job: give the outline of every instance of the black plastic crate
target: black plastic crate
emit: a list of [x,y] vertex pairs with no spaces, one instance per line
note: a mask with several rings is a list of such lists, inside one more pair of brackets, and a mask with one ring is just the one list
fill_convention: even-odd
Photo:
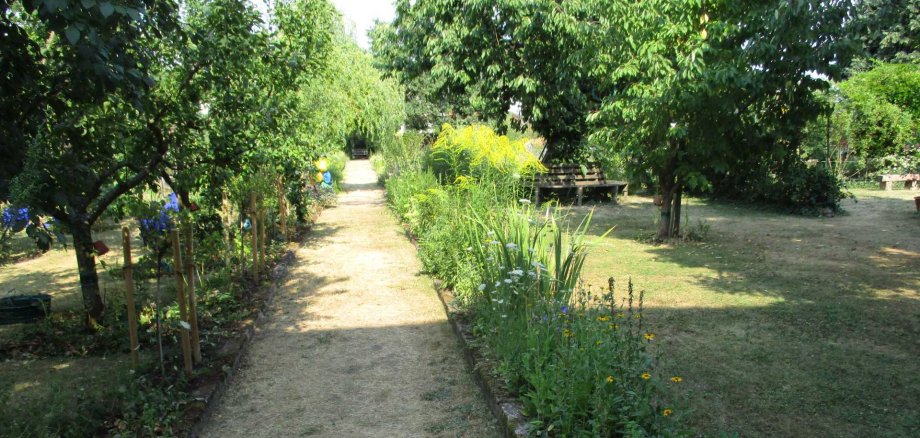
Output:
[[51,296],[47,294],[37,294],[35,295],[19,295],[0,298],[0,324],[31,323],[45,317],[50,312]]

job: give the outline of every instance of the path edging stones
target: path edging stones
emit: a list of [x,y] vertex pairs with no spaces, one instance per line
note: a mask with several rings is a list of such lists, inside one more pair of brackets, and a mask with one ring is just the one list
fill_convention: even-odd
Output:
[[454,298],[451,292],[442,288],[440,280],[434,280],[434,288],[444,308],[449,322],[456,337],[462,348],[464,356],[476,382],[480,388],[487,404],[498,422],[502,434],[508,438],[526,437],[530,436],[530,428],[529,419],[524,413],[523,405],[510,392],[504,382],[496,378],[491,372],[492,367],[479,351],[476,345],[474,337],[468,323],[463,319],[462,314],[453,305]]

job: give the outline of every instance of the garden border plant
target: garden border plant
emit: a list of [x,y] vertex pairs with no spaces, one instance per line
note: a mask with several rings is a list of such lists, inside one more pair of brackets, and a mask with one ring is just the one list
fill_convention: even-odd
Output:
[[661,380],[652,371],[655,360],[647,349],[656,336],[643,328],[641,292],[637,299],[632,286],[618,304],[612,279],[607,291],[595,292],[581,284],[580,274],[587,248],[582,237],[591,219],[568,231],[558,211],[548,209],[537,212],[521,195],[520,168],[491,166],[483,160],[473,167],[461,160],[477,156],[475,148],[489,143],[472,138],[462,145],[472,151],[455,155],[456,161],[442,161],[437,168],[451,178],[438,178],[426,168],[405,170],[386,179],[387,196],[390,206],[417,239],[419,255],[427,272],[443,280],[443,285],[451,290],[462,318],[470,323],[478,347],[496,374],[520,400],[530,420],[531,433],[552,436],[588,435],[683,436],[688,433],[681,420],[687,412],[683,402],[675,399],[666,386],[680,384],[680,375]]

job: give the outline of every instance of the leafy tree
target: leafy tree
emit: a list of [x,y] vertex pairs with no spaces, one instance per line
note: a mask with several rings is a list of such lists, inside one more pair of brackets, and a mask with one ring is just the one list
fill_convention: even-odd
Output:
[[845,99],[840,108],[850,115],[848,142],[853,151],[866,158],[874,158],[886,155],[896,155],[904,152],[905,147],[917,141],[918,125],[920,118],[920,68],[912,64],[882,64],[869,71],[858,73],[839,85]]
[[906,62],[915,63],[920,62],[920,0],[862,0],[857,3],[857,25],[856,30],[867,54],[873,58],[889,62]]
[[469,0],[431,0],[414,2],[399,0],[396,7],[396,39],[405,52],[393,64],[410,80],[430,73],[440,96],[467,96],[473,108],[483,118],[504,127],[510,106],[519,101],[524,121],[547,140],[547,160],[573,155],[578,151],[586,130],[585,116],[603,95],[585,67],[585,48],[589,34],[584,31],[586,24],[596,20],[592,7],[593,2],[545,0],[526,2],[511,0],[488,2]]
[[678,231],[682,190],[686,187],[703,188],[711,186],[713,175],[721,177],[743,172],[743,165],[770,160],[788,160],[795,150],[802,125],[820,111],[813,92],[829,86],[819,75],[836,79],[848,64],[852,46],[842,32],[850,7],[846,1],[797,0],[792,2],[764,0],[755,2],[705,1],[676,2],[665,0],[634,2],[609,0],[598,3],[597,37],[592,39],[597,62],[593,72],[612,89],[599,109],[588,118],[596,128],[594,139],[626,155],[630,161],[655,172],[662,201],[658,238],[665,239]]
[[[848,79],[839,83],[826,96],[830,103],[829,110],[819,122],[810,124],[805,130],[810,137],[806,144],[806,150],[811,156],[824,159],[842,175],[864,172],[873,173],[909,172],[916,171],[920,163],[917,146],[920,140],[920,68],[915,64],[895,64],[877,63],[872,69],[855,73]],[[845,155],[847,163],[841,162]]]
[[220,188],[233,176],[238,174],[258,148],[260,129],[264,124],[262,107],[274,102],[261,92],[267,81],[267,68],[263,68],[261,59],[272,53],[259,13],[247,2],[218,0],[188,2],[183,27],[186,44],[164,46],[161,51],[179,62],[163,65],[158,74],[160,80],[155,96],[162,101],[172,100],[166,120],[175,142],[175,147],[169,150],[159,174],[180,197],[183,205],[190,204],[190,192],[205,191],[216,201],[221,198]]
[[297,171],[318,153],[344,147],[346,137],[357,132],[379,143],[391,138],[403,119],[401,92],[395,82],[382,79],[365,54],[345,40],[340,19],[328,0],[292,0],[275,3],[271,24],[262,23],[261,16],[247,0],[132,0],[104,1],[21,0],[0,2],[0,29],[3,33],[0,83],[3,117],[16,122],[0,126],[0,150],[10,161],[0,168],[0,196],[53,217],[72,234],[88,325],[99,321],[103,313],[90,229],[115,201],[139,187],[163,177],[187,206],[193,192],[215,202],[222,188],[247,175],[274,175],[281,171]]
[[443,93],[444,81],[436,79],[433,74],[424,68],[431,69],[429,64],[415,64],[414,60],[420,60],[421,53],[411,51],[420,49],[418,30],[410,20],[415,17],[411,15],[403,15],[401,27],[397,29],[393,24],[377,22],[369,32],[374,66],[383,71],[386,76],[397,79],[403,86],[405,91],[406,127],[413,130],[422,130],[435,129],[445,120],[459,121],[471,118],[474,112],[466,95],[462,93]]
[[[78,2],[38,0],[2,3],[3,27],[15,37],[3,42],[16,56],[15,61],[3,64],[3,106],[8,115],[19,124],[13,135],[0,141],[1,149],[19,162],[2,179],[10,181],[11,197],[18,203],[31,206],[54,217],[72,233],[88,321],[98,320],[103,310],[95,267],[90,227],[116,198],[145,181],[161,163],[168,144],[168,134],[159,127],[165,112],[151,104],[150,91],[155,82],[150,67],[157,59],[152,47],[154,41],[175,34],[177,12],[173,1],[129,0],[117,3],[89,0]],[[16,82],[24,76],[31,76],[26,81]]]

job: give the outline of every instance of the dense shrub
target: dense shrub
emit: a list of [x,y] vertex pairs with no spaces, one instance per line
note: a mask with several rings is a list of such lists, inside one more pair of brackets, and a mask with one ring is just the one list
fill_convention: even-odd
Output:
[[771,202],[789,207],[804,212],[812,212],[816,210],[825,209],[837,212],[840,208],[840,201],[847,196],[836,177],[822,167],[814,166],[810,167],[798,160],[782,168],[783,172],[777,176],[773,186],[762,190],[761,196]]
[[879,63],[869,70],[857,73],[845,81],[838,83],[838,87],[822,95],[829,109],[827,113],[808,125],[803,132],[803,149],[813,158],[817,158],[833,166],[837,174],[843,176],[889,173],[906,173],[920,170],[917,147],[920,142],[920,67],[909,64],[891,64]]
[[840,201],[851,195],[843,189],[839,179],[824,167],[817,165],[809,165],[799,157],[795,156],[783,162],[771,162],[767,160],[760,160],[738,168],[728,175],[713,176],[714,196],[717,197],[764,203],[801,214],[811,214],[828,210],[835,212],[840,210]]
[[341,151],[337,151],[327,156],[328,170],[331,173],[334,184],[337,188],[344,179],[344,170],[349,158],[345,152]]
[[382,145],[379,153],[371,157],[374,168],[382,180],[391,175],[397,175],[403,172],[417,171],[421,169],[426,152],[427,139],[425,134],[417,131],[406,131],[397,136],[396,140]]

